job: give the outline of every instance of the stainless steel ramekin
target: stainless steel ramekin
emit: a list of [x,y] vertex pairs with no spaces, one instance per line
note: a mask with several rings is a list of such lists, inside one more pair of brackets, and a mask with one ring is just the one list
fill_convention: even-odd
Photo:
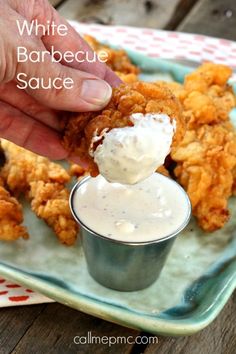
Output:
[[185,228],[189,221],[191,213],[191,205],[188,196],[181,186],[174,181],[185,195],[188,203],[188,211],[187,216],[182,225],[173,233],[163,238],[152,241],[140,242],[126,242],[109,238],[101,235],[92,230],[80,220],[79,216],[75,212],[73,202],[76,190],[91,177],[86,177],[75,185],[70,194],[70,206],[73,216],[80,226],[80,232],[82,239],[82,243],[90,275],[99,283],[106,287],[121,291],[134,291],[143,289],[151,285],[158,277],[163,267],[170,250],[177,235]]

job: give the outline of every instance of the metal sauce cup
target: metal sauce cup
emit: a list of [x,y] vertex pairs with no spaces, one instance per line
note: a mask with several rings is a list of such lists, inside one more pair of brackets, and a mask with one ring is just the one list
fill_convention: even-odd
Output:
[[80,220],[79,215],[76,214],[74,208],[74,197],[76,190],[91,177],[86,177],[75,185],[70,194],[70,206],[73,216],[80,226],[80,232],[82,239],[82,243],[87,263],[89,273],[95,280],[104,286],[113,289],[121,291],[134,291],[143,289],[151,285],[158,277],[163,267],[174,241],[176,237],[188,224],[191,214],[191,205],[188,196],[181,186],[174,181],[185,195],[187,200],[188,210],[186,218],[181,226],[173,233],[160,239],[143,242],[128,242],[112,239],[101,235],[92,230]]

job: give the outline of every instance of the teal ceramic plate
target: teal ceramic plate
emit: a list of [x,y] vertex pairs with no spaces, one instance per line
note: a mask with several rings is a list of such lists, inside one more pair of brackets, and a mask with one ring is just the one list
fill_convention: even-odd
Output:
[[[155,334],[186,335],[194,333],[205,327],[216,317],[227,301],[236,286],[236,198],[232,198],[230,202],[231,220],[223,229],[212,234],[204,234],[197,226],[193,219],[185,231],[178,237],[160,277],[151,287],[141,291],[125,293],[107,289],[98,284],[89,276],[81,246],[80,241],[73,247],[68,248],[59,244],[49,228],[31,212],[28,204],[24,202],[25,221],[31,236],[29,241],[20,240],[12,244],[1,243],[0,252],[0,274],[5,277],[35,290],[59,302],[95,316],[126,326],[150,332]],[[142,68],[142,79],[153,80],[159,78],[182,80],[185,73],[192,70],[181,65],[130,53],[131,58]]]

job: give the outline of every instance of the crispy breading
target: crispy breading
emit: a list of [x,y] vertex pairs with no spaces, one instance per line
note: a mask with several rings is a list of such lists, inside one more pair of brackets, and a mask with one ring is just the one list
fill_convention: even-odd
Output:
[[36,215],[44,220],[55,232],[60,241],[65,244],[70,245],[75,243],[78,227],[71,214],[68,201],[69,197],[69,192],[64,185],[70,180],[70,176],[64,168],[57,164],[50,161],[46,158],[37,155],[13,144],[7,141],[3,141],[2,144],[7,160],[2,170],[1,174],[11,192],[17,195],[23,193],[31,202],[32,208]]
[[183,107],[183,117],[186,122],[186,133],[183,140],[176,146],[172,148],[171,155],[172,159],[177,162],[177,166],[175,170],[175,174],[178,180],[186,190],[191,200],[193,209],[193,214],[197,217],[199,225],[206,231],[213,231],[223,227],[229,217],[229,213],[227,205],[228,198],[232,195],[234,178],[233,174],[236,168],[236,135],[235,130],[229,119],[229,113],[235,105],[235,97],[231,87],[226,83],[231,73],[230,68],[219,64],[206,63],[194,72],[186,76],[183,86],[167,84],[170,89],[172,89],[181,102]]
[[70,210],[68,206],[69,192],[64,186],[63,184],[49,182],[39,181],[35,181],[30,183],[30,188],[29,197],[31,201],[31,205],[32,209],[36,214],[40,218],[46,221],[47,224],[53,229],[61,243],[68,245],[73,245],[75,242],[78,230],[74,220],[73,219]]
[[90,175],[88,170],[83,167],[79,166],[81,165],[75,164],[71,164],[69,170],[69,174],[70,172],[71,177],[76,177],[77,180],[80,180],[84,178],[85,177]]
[[166,166],[160,166],[156,171],[156,172],[168,177],[170,177],[169,171],[164,167]]
[[92,176],[98,175],[98,168],[89,153],[90,150],[95,150],[98,144],[101,143],[102,139],[93,145],[94,136],[101,137],[104,131],[108,131],[118,127],[133,126],[130,117],[133,113],[164,113],[170,116],[171,120],[176,122],[176,130],[173,141],[173,146],[182,139],[185,131],[184,121],[180,119],[181,113],[181,107],[176,97],[172,94],[170,90],[162,85],[142,82],[136,82],[131,84],[123,84],[119,87],[114,89],[111,101],[102,111],[98,112],[80,113],[69,118],[66,123],[65,127],[63,143],[66,149],[69,150],[70,154],[79,156],[81,160],[86,161],[89,165],[89,170]]
[[71,176],[75,176],[78,177],[82,176],[86,173],[86,169],[81,166],[78,164],[71,164],[69,169],[69,173]]
[[228,67],[221,64],[205,63],[193,72],[185,76],[185,80],[183,85],[176,83],[169,82],[164,84],[166,86],[171,90],[180,101],[184,107],[183,112],[183,116],[188,124],[187,128],[190,129],[198,128],[201,124],[214,124],[229,120],[229,113],[235,105],[235,96],[232,88],[227,82],[233,71]]
[[125,50],[121,49],[114,49],[97,41],[95,38],[89,35],[84,35],[85,40],[96,53],[97,53],[98,57],[105,52],[107,55],[107,59],[106,63],[113,71],[125,74],[133,74],[137,75],[140,71],[138,67],[131,63],[131,62]]
[[123,74],[125,73],[120,72],[116,72],[117,76],[119,76],[120,79],[125,83],[131,83],[139,81],[138,75],[133,73]]
[[2,179],[0,177],[0,240],[9,241],[13,241],[22,238],[27,239],[29,236],[26,227],[22,226],[23,218],[23,214],[22,207],[19,202],[15,198],[11,196],[9,192],[5,189],[4,184]]
[[65,169],[59,165],[50,161],[50,160],[46,158],[33,153],[22,148],[6,140],[2,140],[2,145],[7,159],[6,163],[2,169],[1,174],[10,189],[15,195],[19,195],[21,193],[26,193],[29,189],[29,182],[41,180],[47,182],[67,183],[70,179],[69,175]]

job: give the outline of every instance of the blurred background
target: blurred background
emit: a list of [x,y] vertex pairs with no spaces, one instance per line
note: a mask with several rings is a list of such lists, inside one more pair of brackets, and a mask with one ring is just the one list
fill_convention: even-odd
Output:
[[96,23],[108,25],[126,25],[140,27],[148,27],[158,29],[174,30],[186,32],[203,34],[235,40],[236,38],[236,0],[49,0],[53,5],[62,15],[68,19],[89,23]]

